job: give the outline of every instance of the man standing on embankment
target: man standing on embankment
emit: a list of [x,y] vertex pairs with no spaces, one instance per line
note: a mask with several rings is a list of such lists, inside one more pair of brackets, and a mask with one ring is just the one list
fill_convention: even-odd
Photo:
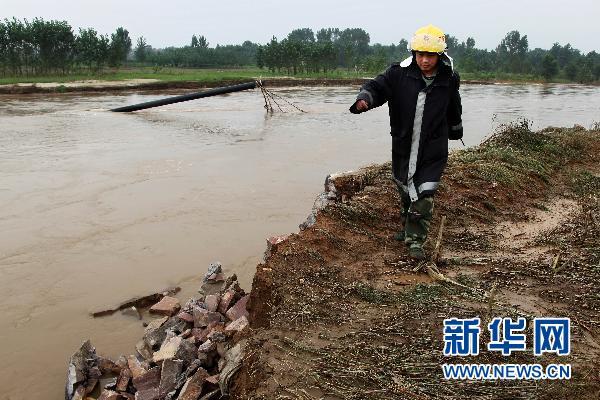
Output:
[[395,235],[395,239],[404,241],[409,248],[409,255],[416,259],[425,259],[423,244],[427,238],[433,211],[433,196],[437,189],[448,158],[448,140],[460,140],[463,135],[461,114],[462,108],[459,91],[460,79],[458,73],[454,71],[452,60],[446,53],[445,35],[441,29],[430,25],[417,30],[410,43],[412,56],[400,63],[394,63],[386,71],[364,84],[355,102],[349,110],[353,113],[360,113],[382,105],[388,101],[392,141],[392,174],[402,198],[402,216],[403,228]]

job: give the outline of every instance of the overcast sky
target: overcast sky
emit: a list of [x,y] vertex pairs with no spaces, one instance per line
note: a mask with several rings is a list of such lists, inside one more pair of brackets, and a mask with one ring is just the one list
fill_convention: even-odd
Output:
[[548,49],[554,42],[567,43],[585,52],[593,50],[599,51],[600,27],[600,0],[509,0],[499,1],[477,0],[434,0],[405,2],[397,0],[349,1],[301,0],[297,1],[273,0],[247,1],[159,0],[106,0],[96,1],[74,0],[35,1],[31,0],[1,0],[0,18],[41,18],[67,20],[76,30],[80,27],[94,27],[101,33],[110,33],[120,26],[127,28],[134,41],[140,36],[144,36],[152,47],[179,46],[189,44],[192,34],[204,35],[212,46],[219,44],[234,44],[248,40],[264,44],[274,35],[281,39],[294,28],[308,27],[314,30],[324,27],[362,27],[371,35],[371,43],[395,44],[402,38],[409,38],[417,27],[431,23],[463,41],[470,36],[476,39],[476,47],[493,49],[508,31],[515,29],[528,36],[530,48],[540,47]]

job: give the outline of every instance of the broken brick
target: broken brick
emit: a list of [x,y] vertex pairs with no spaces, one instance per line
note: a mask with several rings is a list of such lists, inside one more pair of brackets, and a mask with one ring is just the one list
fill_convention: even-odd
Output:
[[213,294],[211,295],[207,295],[205,299],[205,303],[208,310],[209,311],[213,312],[217,311],[218,306],[221,298],[219,294]]
[[194,321],[193,317],[190,313],[184,312],[180,312],[177,316],[178,318],[187,322],[192,322]]
[[226,312],[226,315],[229,320],[234,321],[238,319],[243,316],[248,317],[249,315],[248,310],[247,312],[246,306],[251,295],[245,295],[233,306]]
[[208,326],[212,322],[217,322],[221,321],[222,317],[220,313],[215,312],[211,312],[206,309],[198,307],[194,307],[193,311],[194,321],[194,327],[199,328]]
[[160,398],[159,389],[158,387],[152,387],[154,388],[143,389],[145,390],[137,391],[135,394],[135,400],[157,400]]
[[147,371],[146,373],[140,376],[133,378],[133,385],[137,391],[142,391],[147,390],[153,388],[158,388],[160,382],[161,376],[161,368],[158,366],[156,366]]
[[219,381],[219,374],[215,374],[215,375],[210,376],[206,378],[205,377],[205,381],[209,383],[214,385],[218,385]]
[[149,311],[151,313],[163,315],[171,316],[178,312],[181,308],[181,306],[178,299],[170,296],[165,296],[157,303],[152,306]]
[[121,370],[121,367],[114,362],[108,358],[101,356],[97,356],[98,364],[98,366],[100,370],[103,375],[110,374],[110,373],[119,374]]
[[155,349],[165,341],[168,331],[177,332],[181,332],[186,329],[188,323],[178,318],[172,318],[164,317],[162,319],[151,321],[149,325],[145,330],[144,339],[149,346]]
[[196,356],[196,349],[195,345],[179,336],[177,336],[165,341],[160,349],[160,350],[154,353],[153,360],[156,363],[169,359],[178,359],[184,361],[185,365],[189,364]]
[[208,282],[224,282],[225,280],[224,274],[222,273],[217,273],[209,276],[207,279]]
[[135,356],[131,355],[127,357],[129,370],[131,371],[132,378],[136,378],[146,373],[146,369],[142,366],[141,362]]
[[117,378],[116,390],[121,392],[126,391],[130,380],[132,378],[132,374],[129,368],[123,368],[120,373],[118,379]]
[[118,400],[122,397],[121,396],[118,392],[112,390],[108,390],[104,389],[100,395],[101,396],[97,399],[100,400]]
[[163,361],[161,371],[161,375],[159,387],[159,392],[161,396],[165,396],[168,393],[174,389],[177,381],[177,377],[181,374],[183,366],[183,360],[170,360],[168,359]]
[[198,347],[198,352],[201,353],[208,353],[216,349],[216,344],[214,343],[209,339]]
[[225,332],[239,332],[246,328],[249,324],[249,322],[246,316],[242,316],[229,324],[225,327]]
[[236,292],[233,290],[227,290],[223,295],[221,299],[218,307],[218,311],[222,314],[226,314],[226,313],[234,299]]
[[205,382],[205,378],[209,376],[208,372],[202,368],[199,368],[193,376],[188,379],[181,390],[179,395],[178,400],[196,400],[200,397]]
[[141,356],[146,360],[151,360],[153,354],[152,350],[144,340],[141,340],[135,345],[137,353]]

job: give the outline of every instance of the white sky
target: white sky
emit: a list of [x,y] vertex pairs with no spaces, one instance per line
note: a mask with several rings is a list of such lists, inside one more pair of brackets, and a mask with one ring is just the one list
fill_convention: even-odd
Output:
[[474,37],[478,48],[494,49],[508,31],[515,29],[528,36],[530,47],[550,48],[554,42],[568,43],[586,53],[592,50],[599,51],[600,25],[600,0],[508,0],[500,1],[478,0],[432,0],[404,2],[400,0],[346,1],[305,0],[291,1],[282,0],[234,1],[174,0],[170,1],[146,0],[102,0],[98,1],[72,0],[39,1],[27,0],[2,0],[0,6],[0,18],[41,18],[67,20],[76,30],[80,27],[93,27],[101,33],[110,33],[120,26],[128,29],[134,41],[140,36],[144,36],[152,47],[179,46],[189,44],[192,34],[206,35],[211,47],[217,44],[234,44],[249,40],[259,43],[267,43],[273,34],[281,39],[294,28],[308,27],[314,30],[324,27],[362,27],[371,35],[371,43],[395,44],[402,38],[408,39],[418,27],[431,23],[464,41],[469,36]]

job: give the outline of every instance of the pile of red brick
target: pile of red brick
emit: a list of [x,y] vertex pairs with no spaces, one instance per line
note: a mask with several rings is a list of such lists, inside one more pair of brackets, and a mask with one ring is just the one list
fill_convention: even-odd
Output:
[[130,399],[141,400],[176,399],[181,400],[216,399],[227,393],[230,379],[240,367],[245,340],[244,333],[248,325],[248,314],[246,307],[249,297],[239,285],[235,275],[224,280],[219,264],[212,264],[202,286],[200,298],[189,300],[182,308],[177,298],[166,296],[150,308],[150,313],[164,315],[147,323],[143,338],[136,345],[135,355],[121,356],[116,362],[98,355],[88,340],[71,358],[66,389],[66,400],[86,400],[98,385],[102,384],[99,400],[113,400]]

